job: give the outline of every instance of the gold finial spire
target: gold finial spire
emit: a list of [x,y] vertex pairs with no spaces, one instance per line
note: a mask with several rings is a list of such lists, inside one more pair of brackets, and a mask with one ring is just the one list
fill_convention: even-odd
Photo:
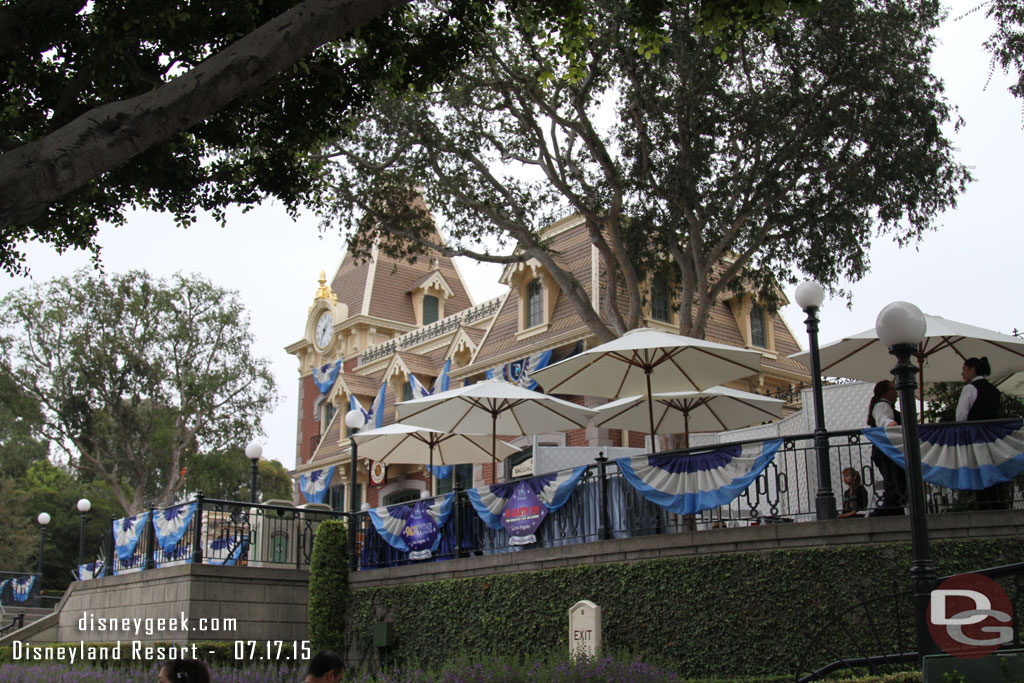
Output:
[[319,276],[319,287],[314,298],[315,300],[326,299],[333,301],[337,301],[335,293],[326,285],[326,280],[325,271],[321,270]]

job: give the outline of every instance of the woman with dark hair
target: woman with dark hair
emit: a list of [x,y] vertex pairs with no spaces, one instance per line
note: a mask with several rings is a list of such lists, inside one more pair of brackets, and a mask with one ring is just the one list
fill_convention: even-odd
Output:
[[204,662],[194,659],[176,659],[167,661],[160,669],[158,683],[211,683],[210,673]]
[[[883,494],[881,502],[872,512],[870,516],[887,516],[904,514],[903,506],[907,498],[907,481],[906,472],[888,457],[877,447],[873,445],[871,459],[883,478]],[[867,424],[871,427],[885,427],[901,424],[900,414],[895,408],[897,392],[893,382],[889,380],[882,380],[875,385],[867,416]]]
[[[987,357],[967,359],[963,366],[961,375],[965,384],[960,395],[956,411],[956,420],[959,422],[996,419],[1002,416],[1000,392],[986,378],[992,371]],[[1012,489],[1007,483],[1001,483],[976,492],[978,510],[1009,509]]]

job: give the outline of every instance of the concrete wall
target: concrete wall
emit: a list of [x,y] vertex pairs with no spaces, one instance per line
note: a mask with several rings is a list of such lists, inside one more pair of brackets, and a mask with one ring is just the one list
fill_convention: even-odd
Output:
[[[777,524],[739,528],[727,528],[631,538],[504,553],[357,572],[350,575],[350,588],[355,589],[505,573],[522,572],[586,564],[635,561],[645,559],[737,552],[858,544],[910,541],[909,516],[898,517],[856,518],[816,522]],[[929,535],[931,540],[954,538],[986,538],[1024,535],[1024,510],[934,514],[928,516]]]
[[[265,640],[308,640],[307,600],[308,592],[308,570],[250,567],[229,567],[205,565],[181,565],[71,584],[52,616],[5,637],[0,645],[8,645],[14,640],[29,642],[67,642],[162,641],[183,644],[202,641]],[[131,619],[130,630],[101,630],[100,621],[107,623],[112,619]],[[236,619],[235,627],[225,620]],[[188,622],[181,624],[183,614]],[[85,628],[80,628],[84,616]]]

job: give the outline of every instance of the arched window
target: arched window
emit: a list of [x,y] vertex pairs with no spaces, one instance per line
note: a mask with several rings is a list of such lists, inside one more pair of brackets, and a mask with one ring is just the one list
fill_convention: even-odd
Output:
[[423,325],[428,325],[439,320],[439,301],[437,297],[432,295],[424,295],[422,303],[423,313]]
[[753,303],[750,313],[751,337],[751,345],[763,348],[767,348],[767,341],[765,313],[762,307],[758,303]]
[[526,292],[526,327],[530,328],[544,323],[544,298],[543,287],[539,279],[534,279],[527,285]]

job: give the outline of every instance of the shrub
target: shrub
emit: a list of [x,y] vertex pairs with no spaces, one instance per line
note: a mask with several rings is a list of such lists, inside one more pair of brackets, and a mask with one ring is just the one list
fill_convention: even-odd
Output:
[[308,611],[311,647],[314,652],[327,649],[341,653],[346,651],[346,625],[349,603],[347,540],[346,524],[339,520],[330,520],[321,523],[317,529],[310,566]]

